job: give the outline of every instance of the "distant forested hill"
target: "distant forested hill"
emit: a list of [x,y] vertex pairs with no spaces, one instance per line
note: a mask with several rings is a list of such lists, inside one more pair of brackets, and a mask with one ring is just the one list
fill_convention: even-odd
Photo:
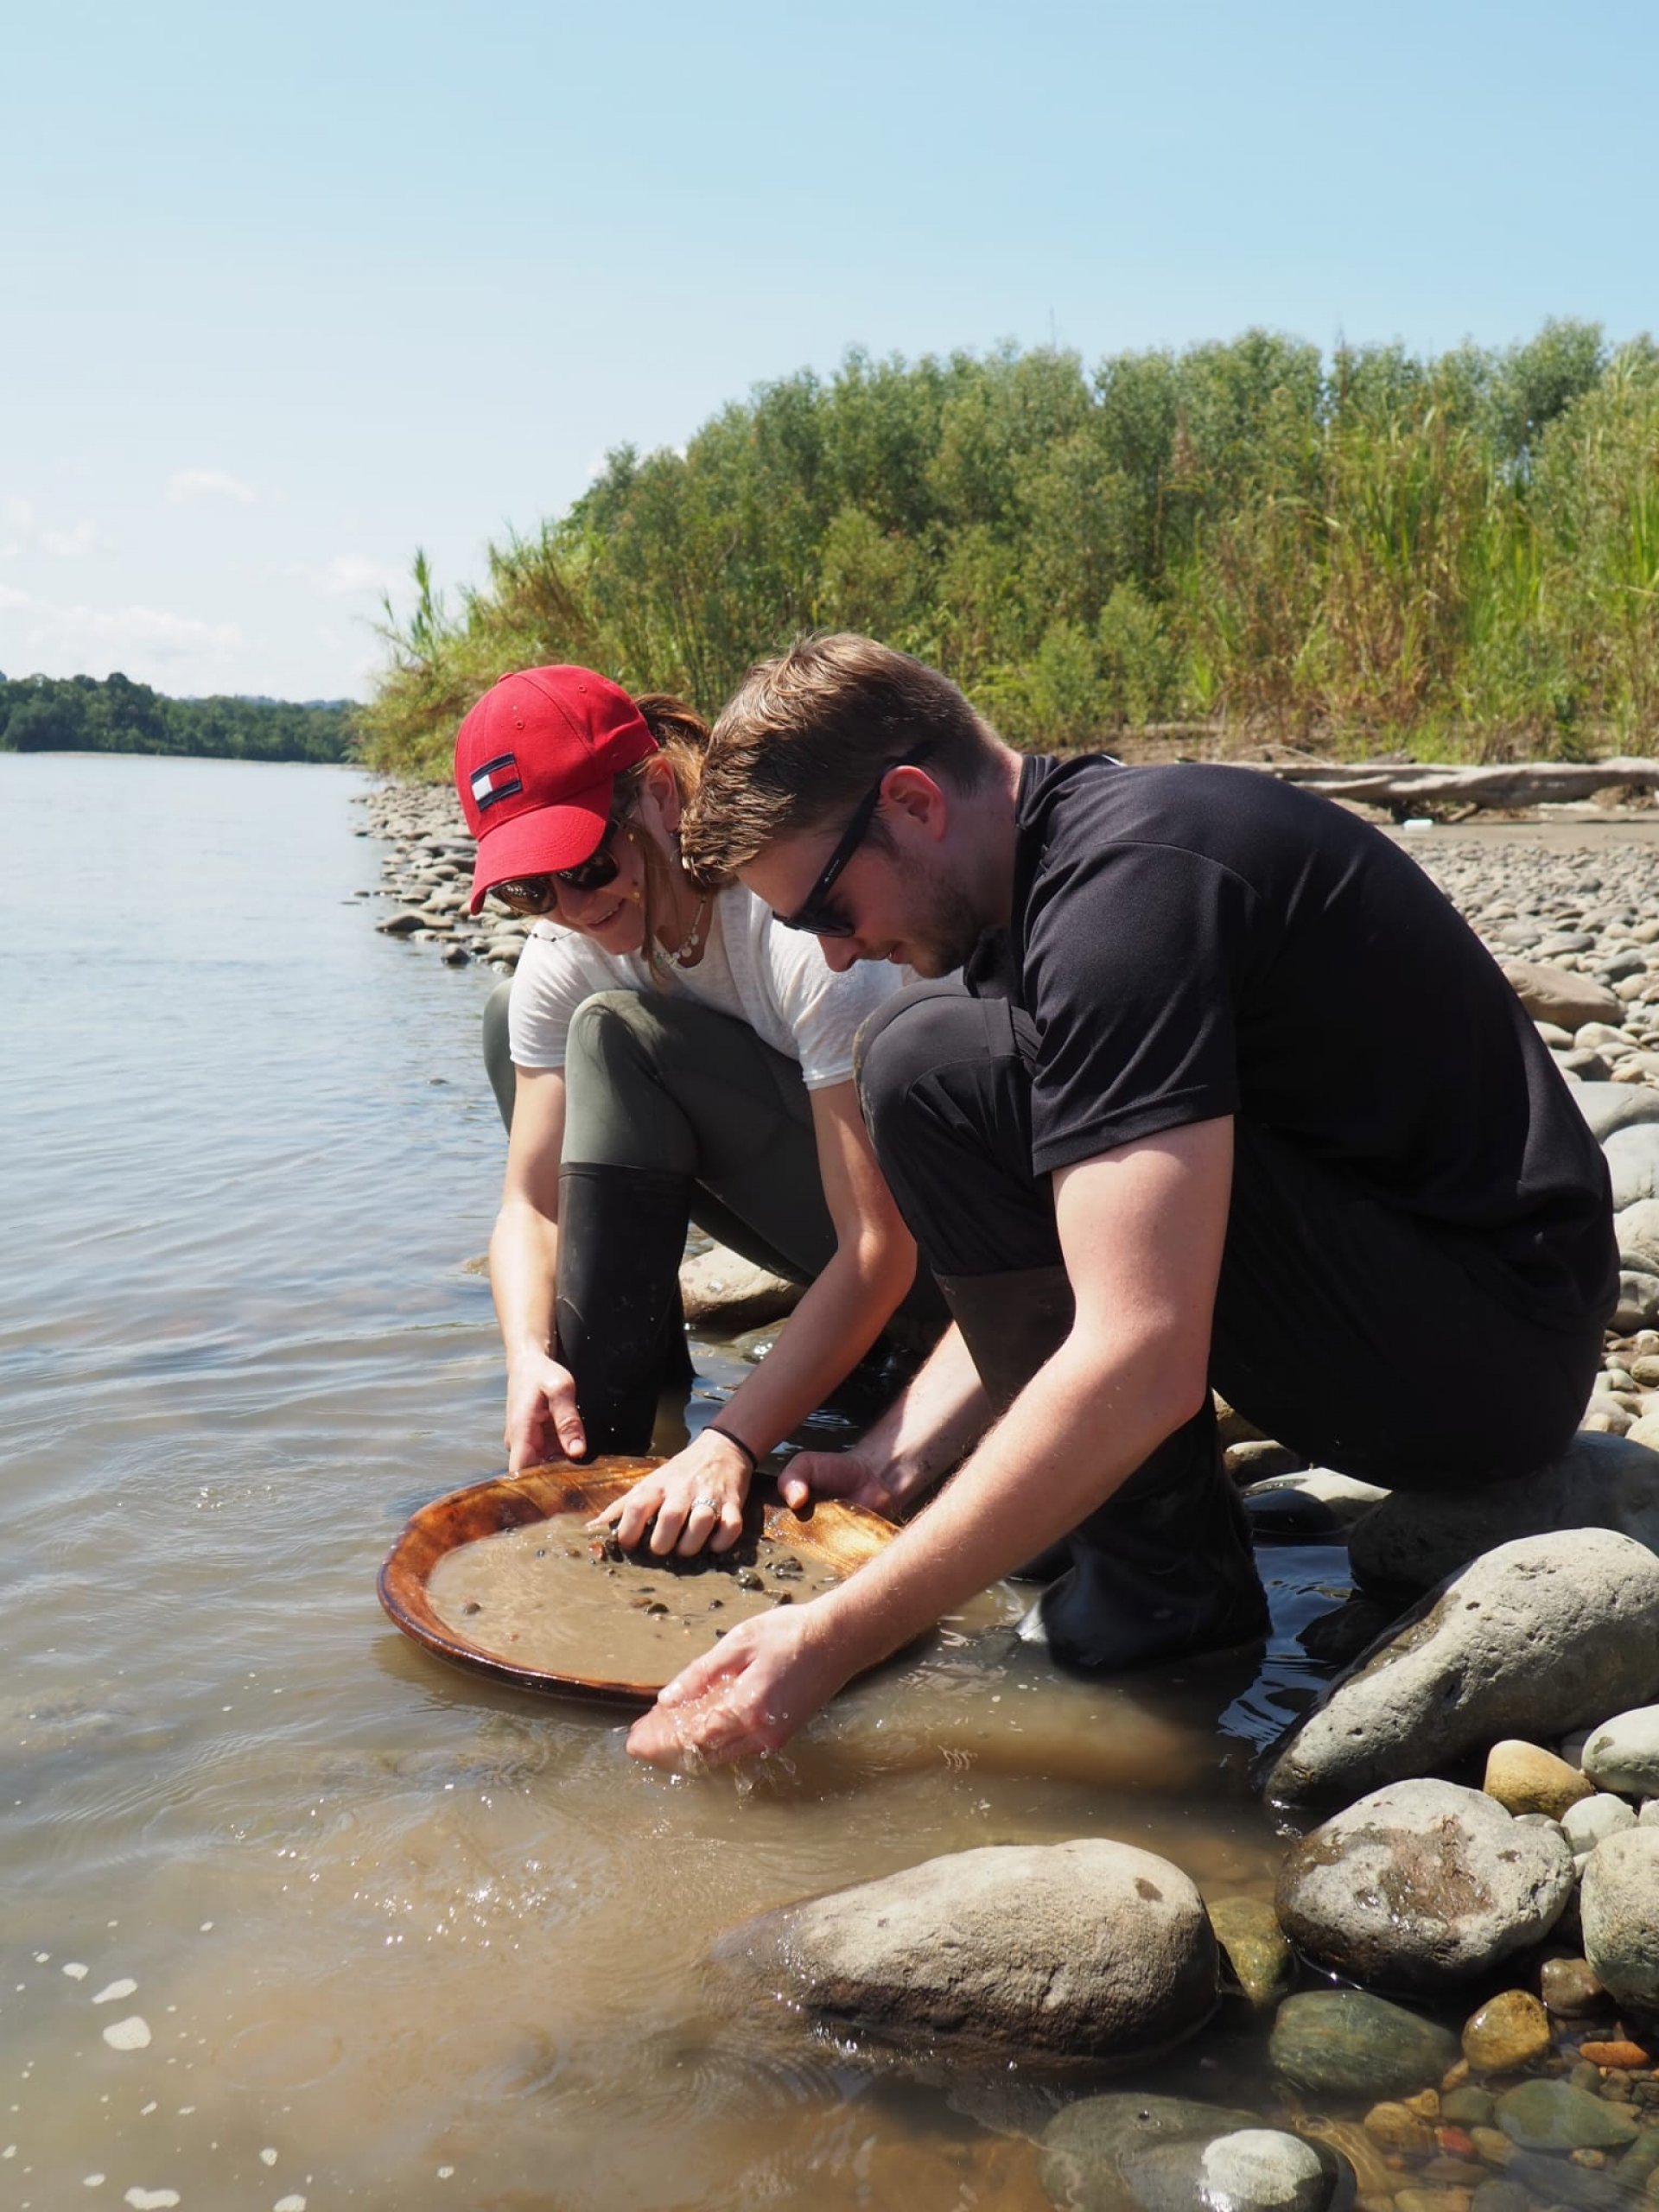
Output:
[[238,696],[171,698],[117,673],[105,679],[31,677],[10,682],[0,677],[0,751],[87,751],[172,754],[269,760],[340,761],[354,758],[353,708],[346,702],[296,703]]

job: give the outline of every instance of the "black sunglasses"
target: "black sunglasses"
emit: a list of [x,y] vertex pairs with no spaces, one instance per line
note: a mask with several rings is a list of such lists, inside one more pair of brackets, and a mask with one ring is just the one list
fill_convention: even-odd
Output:
[[822,938],[843,938],[855,934],[855,925],[838,911],[823,904],[831,890],[868,835],[880,800],[886,776],[894,767],[919,765],[931,748],[925,747],[885,766],[874,785],[858,804],[823,868],[801,906],[792,914],[775,916],[784,926]]
[[543,916],[556,911],[560,887],[582,893],[600,890],[614,880],[621,864],[609,847],[618,830],[623,826],[623,818],[616,816],[608,822],[603,836],[595,851],[584,861],[565,869],[527,878],[505,880],[491,886],[491,893],[517,912]]

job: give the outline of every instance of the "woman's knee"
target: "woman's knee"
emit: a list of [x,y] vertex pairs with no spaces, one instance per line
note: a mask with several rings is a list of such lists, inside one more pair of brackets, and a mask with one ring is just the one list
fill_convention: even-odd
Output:
[[486,1000],[482,1014],[482,1051],[486,1075],[505,1126],[510,1133],[516,1096],[516,1070],[512,1058],[509,1012],[512,986],[510,980],[499,984]]

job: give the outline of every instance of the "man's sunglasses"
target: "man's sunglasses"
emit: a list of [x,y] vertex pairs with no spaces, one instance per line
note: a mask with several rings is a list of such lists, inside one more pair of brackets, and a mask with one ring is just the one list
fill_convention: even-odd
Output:
[[613,880],[621,865],[609,847],[622,822],[622,817],[612,817],[596,850],[584,861],[565,869],[526,878],[505,880],[491,886],[491,893],[515,912],[543,917],[556,911],[560,888],[585,893],[600,890]]
[[930,748],[924,747],[885,766],[874,784],[857,805],[827,862],[802,905],[791,914],[775,917],[784,926],[822,938],[843,938],[855,934],[855,924],[836,908],[824,905],[830,893],[868,836],[881,798],[886,776],[894,767],[920,764]]

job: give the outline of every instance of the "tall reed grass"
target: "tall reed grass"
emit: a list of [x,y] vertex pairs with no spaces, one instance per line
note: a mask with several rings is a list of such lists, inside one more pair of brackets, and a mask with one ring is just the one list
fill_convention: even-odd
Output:
[[490,551],[486,580],[448,604],[417,554],[413,613],[385,620],[387,665],[363,721],[370,759],[404,774],[442,775],[459,715],[508,666],[568,658],[601,666],[632,688],[674,690],[713,711],[753,661],[811,626],[859,627],[946,667],[1015,743],[1065,747],[1159,722],[1211,722],[1232,738],[1471,759],[1659,747],[1659,350],[1646,338],[1613,351],[1593,326],[1554,321],[1524,346],[1418,359],[1396,347],[1319,351],[1262,331],[1227,344],[1115,357],[1088,374],[1076,355],[1049,350],[885,362],[852,353],[832,378],[798,374],[721,410],[677,453],[613,452],[595,484],[564,513]]

